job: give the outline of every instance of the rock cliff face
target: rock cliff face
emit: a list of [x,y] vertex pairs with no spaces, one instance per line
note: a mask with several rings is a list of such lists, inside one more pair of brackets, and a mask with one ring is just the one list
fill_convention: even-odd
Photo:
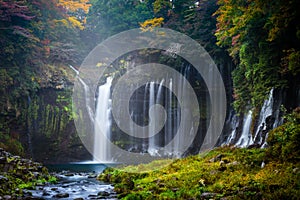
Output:
[[266,140],[268,136],[269,131],[281,125],[284,121],[283,116],[286,112],[290,112],[294,109],[300,106],[300,85],[294,85],[285,89],[272,89],[270,92],[268,97],[265,101],[261,108],[247,113],[243,113],[239,116],[237,116],[233,109],[230,109],[224,128],[223,134],[219,141],[219,145],[235,145],[241,147],[261,147],[263,148],[267,146]]
[[91,158],[90,154],[86,151],[77,135],[73,121],[71,100],[73,83],[75,75],[73,71],[67,67],[62,66],[58,67],[52,67],[50,66],[39,72],[39,76],[35,78],[39,84],[38,90],[30,93],[24,93],[17,99],[11,99],[12,93],[3,94],[2,98],[7,100],[0,109],[0,120],[1,124],[0,131],[0,147],[18,155],[25,156],[44,163],[59,163],[83,160]]
[[[71,106],[72,86],[72,76],[68,83],[64,82],[59,85],[64,85],[63,89],[58,89],[53,81],[54,85],[50,87],[41,89],[37,94],[36,98],[30,100],[28,110],[26,117],[27,135],[24,143],[30,154],[34,159],[46,163],[62,163],[88,160],[92,160],[92,156],[85,148],[78,137],[73,121],[72,115],[70,115]],[[239,115],[236,114],[231,106],[233,99],[231,96],[233,90],[231,82],[231,70],[224,67],[220,66],[220,70],[222,74],[227,93],[227,117],[225,121],[223,132],[217,145],[234,145],[240,147],[267,147],[266,139],[269,131],[275,128],[283,123],[284,110],[282,110],[282,106],[286,108],[290,111],[299,106],[300,98],[299,94],[300,88],[297,84],[285,89],[272,89],[266,99],[261,108],[253,109]],[[192,145],[190,153],[195,154],[198,148],[197,138]],[[132,149],[135,147],[128,144],[127,149]],[[64,80],[62,77],[56,80]],[[70,73],[74,73],[71,69]]]
[[27,133],[23,139],[23,144],[26,146],[27,152],[34,160],[46,163],[66,163],[91,159],[91,155],[87,151],[82,144],[77,134],[73,120],[72,109],[72,90],[75,74],[70,68],[62,68],[58,71],[46,71],[42,73],[43,79],[44,80],[41,84],[41,89],[31,98],[27,102],[28,107],[25,116]]
[[[20,155],[25,154],[37,161],[45,163],[61,163],[92,160],[92,156],[83,145],[76,132],[72,114],[72,90],[74,79],[76,73],[71,69],[67,67],[62,67],[55,69],[48,68],[40,74],[40,88],[36,93],[28,95],[20,99],[14,104],[7,101],[5,108],[6,112],[1,112],[0,119],[7,122],[6,126],[0,127],[2,132],[4,129],[7,133],[0,137],[0,146],[5,148]],[[266,147],[265,141],[270,130],[278,126],[283,122],[282,117],[285,111],[281,109],[282,105],[290,111],[300,105],[300,87],[297,81],[292,81],[286,89],[272,89],[261,108],[255,110],[247,111],[238,116],[231,106],[233,100],[232,95],[232,86],[231,73],[233,66],[230,62],[227,66],[219,66],[227,92],[227,115],[223,131],[217,145],[235,145],[241,147]],[[197,153],[197,141],[196,139],[191,148],[191,153]],[[21,141],[22,146],[17,142]],[[132,149],[129,144],[128,149]]]
[[26,118],[27,126],[27,132],[26,139],[24,140],[30,155],[33,159],[45,163],[65,163],[92,159],[91,157],[82,144],[77,134],[73,120],[71,110],[71,97],[72,93],[70,89],[58,90],[49,88],[41,90],[36,98],[31,100],[29,106]]

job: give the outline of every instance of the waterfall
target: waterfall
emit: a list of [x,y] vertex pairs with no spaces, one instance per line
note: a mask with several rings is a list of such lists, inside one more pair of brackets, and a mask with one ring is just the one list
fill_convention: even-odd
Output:
[[[268,98],[265,100],[260,112],[259,116],[257,120],[257,126],[254,132],[255,134],[253,139],[250,133],[251,121],[251,117],[249,112],[243,120],[243,128],[239,130],[239,124],[241,120],[236,114],[230,114],[228,120],[230,121],[228,131],[231,133],[227,139],[222,145],[235,144],[240,147],[246,147],[253,144],[263,147],[262,148],[266,146],[266,139],[268,136],[268,131],[277,127],[282,124],[282,119],[280,115],[280,107],[282,103],[281,99],[278,100],[278,102],[274,102],[274,89],[272,88],[269,93]],[[237,143],[236,141],[240,131],[242,131],[241,136]]]
[[[145,86],[144,90],[143,105],[142,116],[143,114],[142,119],[143,119],[142,124],[145,125],[146,121],[147,106],[148,100],[147,91],[149,88],[149,84],[148,82]],[[142,150],[143,152],[148,150],[147,147],[148,143],[147,145],[147,142],[143,141],[142,148]],[[143,137],[147,137],[145,136],[147,135],[145,130],[143,130]]]
[[[156,136],[154,135],[158,133],[155,133],[155,132],[157,128],[155,127],[157,126],[159,121],[162,120],[160,116],[155,116],[150,120],[154,120],[153,121],[149,127],[149,134],[154,136],[149,138],[148,151],[149,154],[153,156],[159,156],[158,150],[160,149],[158,147],[160,142],[161,141],[157,141],[160,139]],[[164,79],[162,79],[158,87],[157,92],[155,90],[155,82],[150,82],[149,91],[149,111],[152,105],[158,104],[161,102],[162,90]]]
[[112,161],[110,153],[110,150],[106,140],[110,138],[111,126],[111,104],[110,93],[112,81],[112,77],[108,77],[105,84],[100,86],[98,90],[98,94],[96,110],[94,128],[94,150],[93,154],[94,156],[94,161],[101,162],[110,162]]
[[228,117],[228,120],[230,120],[230,129],[231,133],[228,138],[223,144],[223,145],[225,144],[226,145],[231,144],[233,143],[235,138],[236,138],[237,133],[237,129],[239,125],[239,121],[237,116],[234,113],[233,115],[233,110],[230,114],[230,117]]
[[77,77],[79,81],[82,85],[84,90],[85,104],[87,111],[89,115],[90,120],[93,122],[94,122],[94,114],[92,108],[89,106],[92,105],[90,101],[90,96],[91,92],[89,87],[83,80],[79,75],[79,71],[71,65],[68,66],[76,73],[76,79]]
[[79,75],[79,71],[76,69],[71,65],[68,66],[77,74],[75,75]]
[[272,88],[269,94],[269,96],[267,100],[266,99],[262,107],[259,118],[259,125],[258,125],[254,139],[254,141],[260,145],[263,143],[263,137],[262,133],[265,131],[267,131],[267,123],[266,119],[270,116],[272,116],[273,110],[273,88]]
[[247,115],[244,119],[242,134],[238,141],[236,146],[241,147],[246,147],[252,144],[253,143],[252,136],[250,132],[251,125],[252,119],[252,111],[250,110]]
[[156,99],[156,103],[161,103],[162,88],[164,81],[164,79],[162,79],[158,88],[157,96]]
[[[154,82],[150,82],[150,89],[149,93],[150,91],[149,98],[149,110],[154,104]],[[155,145],[155,141],[154,136],[153,136],[149,138],[149,142],[148,151],[151,155],[153,155],[157,152],[155,152],[156,149]],[[155,125],[152,126],[149,126],[149,132],[150,135],[153,135],[153,131],[155,130]],[[150,121],[150,117],[149,118],[149,125],[150,125],[151,122]],[[151,119],[152,120],[153,120],[155,119]]]
[[[169,143],[172,139],[173,138],[172,123],[172,95],[173,81],[174,80],[170,79],[168,84],[169,90],[166,90],[165,96],[166,94],[165,102],[165,106],[167,110],[167,121],[165,129],[165,139],[164,137],[165,143]],[[170,146],[169,148],[165,148],[165,152],[163,152],[167,155],[172,155],[173,151],[174,151],[174,147]]]

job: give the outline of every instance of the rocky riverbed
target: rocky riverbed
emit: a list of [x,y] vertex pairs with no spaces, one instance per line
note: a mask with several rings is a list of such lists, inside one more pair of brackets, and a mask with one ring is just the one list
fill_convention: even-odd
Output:
[[38,199],[62,199],[66,200],[100,199],[117,199],[117,196],[112,185],[99,181],[96,179],[99,172],[76,172],[76,173],[68,171],[56,172],[49,173],[47,168],[40,163],[35,162],[29,159],[25,159],[11,154],[0,148],[0,200],[4,199],[8,200],[23,199],[31,200]]
[[37,186],[35,190],[26,190],[27,194],[36,199],[68,199],[73,200],[96,199],[117,199],[117,196],[113,189],[113,186],[100,181],[96,180],[97,174],[95,173],[74,173],[65,171],[55,174],[56,178],[57,176],[58,183],[54,184],[48,184]]

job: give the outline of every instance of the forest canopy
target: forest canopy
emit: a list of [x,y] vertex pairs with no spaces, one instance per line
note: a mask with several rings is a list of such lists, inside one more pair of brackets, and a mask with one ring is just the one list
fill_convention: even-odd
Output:
[[275,1],[267,0],[170,0],[128,0],[124,1],[108,0],[0,0],[0,94],[0,109],[3,118],[1,132],[9,132],[9,123],[6,117],[19,117],[23,104],[36,94],[42,88],[49,87],[49,73],[55,73],[61,67],[72,65],[79,66],[90,50],[102,41],[115,34],[134,28],[141,28],[147,31],[149,27],[161,27],[173,29],[189,36],[201,44],[212,57],[224,75],[224,83],[230,86],[233,81],[233,91],[228,91],[228,101],[233,103],[235,110],[240,113],[247,113],[248,109],[256,108],[258,111],[272,88],[287,88],[296,90],[299,84],[300,60],[300,44],[299,3],[295,0],[279,0]]

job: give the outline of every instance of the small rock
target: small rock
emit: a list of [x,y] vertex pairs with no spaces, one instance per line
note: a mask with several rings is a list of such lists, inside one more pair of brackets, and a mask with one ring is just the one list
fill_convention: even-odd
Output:
[[69,194],[67,193],[59,193],[61,194],[57,194],[52,197],[56,198],[65,198],[69,197]]
[[4,195],[3,198],[3,199],[8,200],[8,199],[12,199],[12,196],[8,195]]
[[8,181],[8,178],[4,176],[0,175],[0,182],[3,183]]
[[223,156],[224,155],[220,154],[216,156],[217,161],[218,160],[221,160]]
[[43,191],[42,197],[43,196],[50,196],[50,193],[46,192],[48,191]]
[[25,200],[44,200],[44,199],[39,197],[27,196],[29,197],[25,197]]
[[4,157],[0,157],[0,164],[5,164],[6,162],[6,158]]
[[298,173],[299,172],[299,168],[294,168],[293,171],[293,173]]
[[225,197],[221,197],[223,198],[220,198],[220,200],[227,200],[229,198]]
[[241,164],[237,161],[234,161],[225,165],[229,166],[235,166]]
[[85,200],[82,198],[74,198],[76,199],[72,199],[75,200]]
[[111,194],[109,192],[105,191],[100,191],[98,194],[98,196],[109,196]]
[[239,162],[238,161],[234,161],[233,160],[232,165],[239,165]]
[[90,174],[89,173],[88,178],[96,178],[98,176],[95,174]]
[[69,184],[64,184],[63,183],[62,188],[66,188],[70,186]]
[[73,176],[75,175],[72,173],[65,173],[67,174],[63,174],[68,177]]
[[211,159],[210,158],[210,162],[214,162],[221,161],[221,160],[223,156],[224,155],[220,154],[215,157]]
[[32,196],[32,192],[26,189],[24,189],[23,192],[24,195]]
[[218,194],[214,193],[205,192],[201,194],[200,198],[203,199],[208,199],[213,198]]
[[97,198],[97,195],[96,195],[90,194],[92,195],[88,195],[89,198]]
[[14,160],[20,160],[20,156],[13,156]]
[[220,167],[217,169],[220,171],[225,171],[227,168],[224,161],[220,161]]

